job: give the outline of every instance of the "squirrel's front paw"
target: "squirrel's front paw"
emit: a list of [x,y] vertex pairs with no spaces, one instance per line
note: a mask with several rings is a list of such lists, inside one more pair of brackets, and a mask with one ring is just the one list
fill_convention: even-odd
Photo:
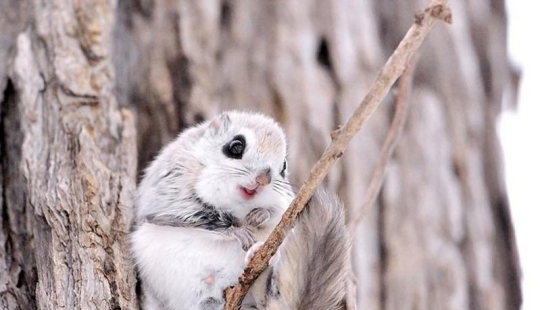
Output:
[[231,236],[235,238],[239,241],[241,245],[243,250],[246,251],[256,242],[255,237],[253,233],[249,228],[245,227],[229,227],[231,228],[227,229],[226,234]]
[[245,265],[247,266],[253,257],[256,252],[263,246],[264,242],[256,242],[247,252],[245,258]]
[[[264,242],[256,242],[247,252],[245,258],[245,265],[247,266],[257,251],[261,249],[264,244]],[[280,258],[280,251],[277,251],[271,258],[269,262],[270,266],[275,265]]]
[[270,219],[271,214],[269,210],[264,208],[256,208],[252,210],[245,216],[244,223],[249,226],[251,226],[257,228],[261,226],[265,223]]

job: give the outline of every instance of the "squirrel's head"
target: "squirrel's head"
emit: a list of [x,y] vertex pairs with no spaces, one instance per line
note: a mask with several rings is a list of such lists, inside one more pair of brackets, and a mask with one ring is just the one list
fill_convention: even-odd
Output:
[[287,179],[286,140],[282,129],[274,120],[266,116],[254,113],[230,111],[222,114],[213,119],[183,131],[176,140],[167,145],[145,171],[145,175],[138,187],[137,217],[141,218],[152,214],[173,215],[188,211],[186,207],[190,205],[187,200],[198,200],[221,209],[226,209],[240,218],[256,207],[282,208],[292,200],[292,193]]
[[195,185],[196,195],[205,202],[218,207],[233,209],[240,206],[255,206],[259,207],[270,206],[284,196],[291,194],[287,179],[286,140],[282,129],[274,120],[264,115],[251,113],[231,111],[221,114],[203,125],[205,131],[196,142],[198,144],[194,149],[197,157],[202,164]]

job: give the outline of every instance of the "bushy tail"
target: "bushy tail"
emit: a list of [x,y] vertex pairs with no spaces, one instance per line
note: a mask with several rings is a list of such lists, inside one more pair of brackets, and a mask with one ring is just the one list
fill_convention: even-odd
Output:
[[347,263],[350,244],[346,235],[343,207],[337,198],[319,189],[314,195],[292,231],[290,231],[280,249],[264,279],[259,279],[258,290],[264,289],[265,294],[262,299],[256,297],[259,301],[259,309],[279,310],[319,310],[338,309],[346,291]]

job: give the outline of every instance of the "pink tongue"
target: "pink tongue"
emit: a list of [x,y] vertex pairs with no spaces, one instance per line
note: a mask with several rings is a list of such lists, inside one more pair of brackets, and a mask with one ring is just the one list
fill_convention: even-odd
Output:
[[251,189],[244,188],[244,190],[247,194],[252,195],[255,193],[255,190],[249,190]]

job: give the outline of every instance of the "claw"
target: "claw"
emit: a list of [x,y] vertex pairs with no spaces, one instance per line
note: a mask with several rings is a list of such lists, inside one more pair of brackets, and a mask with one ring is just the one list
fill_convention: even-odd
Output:
[[245,259],[245,265],[247,266],[257,251],[263,246],[264,242],[257,242],[250,247],[246,254]]
[[255,237],[250,229],[246,227],[231,227],[226,233],[231,236],[237,239],[241,245],[243,250],[246,251],[255,243]]

